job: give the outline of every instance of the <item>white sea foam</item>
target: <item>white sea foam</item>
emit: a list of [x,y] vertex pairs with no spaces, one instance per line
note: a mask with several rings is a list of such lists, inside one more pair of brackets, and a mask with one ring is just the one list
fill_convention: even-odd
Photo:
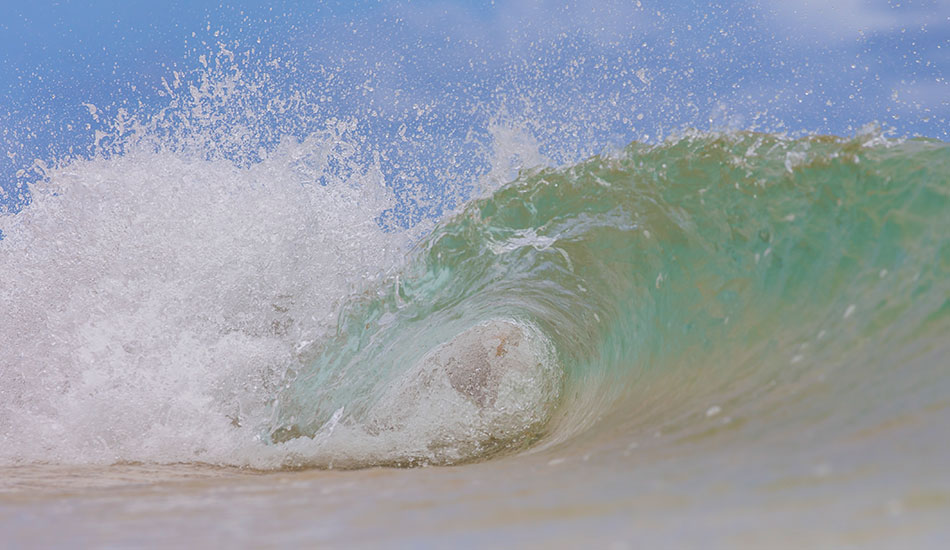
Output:
[[[529,375],[515,368],[494,391],[508,412],[473,405],[455,389],[436,397],[458,399],[462,416],[445,416],[444,403],[420,404],[423,395],[412,396],[417,415],[379,431],[386,404],[377,405],[374,425],[354,422],[345,406],[317,435],[276,444],[266,441],[274,420],[273,400],[286,383],[287,369],[298,367],[335,326],[343,303],[355,293],[371,290],[405,261],[407,249],[425,223],[406,230],[381,222],[397,201],[374,153],[359,136],[355,122],[329,118],[322,130],[301,119],[315,116],[305,93],[282,98],[263,72],[249,84],[225,49],[207,71],[171,85],[169,108],[144,119],[121,110],[110,124],[105,109],[86,107],[104,130],[96,130],[94,156],[34,165],[40,179],[30,186],[31,203],[20,212],[0,214],[0,304],[0,464],[32,463],[201,462],[269,467],[291,464],[331,464],[341,456],[361,464],[399,460],[447,460],[475,450],[446,450],[445,439],[472,436],[475,448],[496,435],[506,418],[515,418],[509,393],[524,383],[509,378]],[[493,127],[488,181],[495,187],[518,169],[542,161],[536,141],[497,121]],[[289,135],[306,126],[308,139],[282,138],[268,117],[285,121]],[[533,408],[516,419],[523,426],[537,423]],[[549,398],[550,391],[543,395],[520,396],[525,403]],[[461,195],[446,192],[446,205],[450,207]],[[415,206],[425,207],[421,192],[413,192]],[[402,393],[421,391],[406,380]],[[444,446],[433,456],[430,446]],[[526,348],[514,346],[513,357]]]
[[454,463],[508,450],[517,450],[539,435],[553,411],[560,387],[560,370],[550,343],[539,330],[529,324],[510,320],[492,319],[471,327],[431,350],[387,385],[382,395],[365,414],[346,416],[339,412],[311,437],[299,437],[270,447],[266,452],[279,456],[282,465],[297,466],[315,465],[347,468],[381,464],[414,465]]
[[[551,344],[537,329],[528,324],[495,319],[474,326],[432,350],[392,385],[370,413],[370,434],[377,436],[384,434],[390,449],[400,447],[408,451],[402,456],[382,456],[378,458],[428,462],[453,462],[518,444],[541,428],[551,413],[558,394],[560,373]],[[383,447],[367,454],[379,456]]]
[[[266,404],[301,341],[318,340],[335,320],[338,302],[353,291],[367,286],[398,264],[404,252],[405,233],[381,230],[376,218],[394,202],[377,167],[357,165],[340,144],[341,135],[332,133],[301,141],[287,139],[261,161],[244,168],[223,160],[139,147],[108,159],[74,161],[48,171],[46,178],[32,187],[32,203],[20,213],[0,217],[0,268],[3,314],[0,319],[0,462],[208,461],[239,464],[260,461],[257,426],[266,421]],[[313,174],[332,164],[343,177],[315,182]]]

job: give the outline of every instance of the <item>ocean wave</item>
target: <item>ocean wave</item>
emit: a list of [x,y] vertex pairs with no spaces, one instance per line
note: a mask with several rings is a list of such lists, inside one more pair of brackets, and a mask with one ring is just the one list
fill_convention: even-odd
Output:
[[[32,188],[32,206],[2,219],[5,318],[0,423],[4,463],[201,462],[265,468],[449,464],[566,445],[621,428],[697,435],[711,418],[734,430],[757,415],[828,409],[826,422],[861,425],[878,417],[858,405],[902,379],[937,384],[950,308],[947,211],[950,152],[944,143],[924,140],[890,141],[871,131],[848,139],[818,136],[795,139],[757,133],[693,133],[655,145],[633,143],[622,151],[568,166],[530,170],[494,192],[469,202],[426,234],[381,228],[378,216],[393,203],[373,170],[353,169],[330,185],[314,185],[299,168],[309,153],[331,162],[318,142],[288,142],[261,162],[241,168],[225,161],[147,150],[65,164]],[[830,379],[849,399],[844,403],[823,399]],[[897,393],[894,403],[929,403],[933,398]]]

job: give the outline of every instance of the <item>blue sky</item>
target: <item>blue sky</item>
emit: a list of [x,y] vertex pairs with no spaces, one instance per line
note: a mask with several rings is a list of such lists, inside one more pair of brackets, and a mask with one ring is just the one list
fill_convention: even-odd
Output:
[[472,148],[499,119],[537,138],[545,154],[559,162],[618,147],[636,139],[653,140],[689,127],[849,135],[868,122],[878,122],[896,135],[950,138],[950,2],[935,0],[768,0],[723,2],[685,1],[531,1],[517,2],[283,2],[263,8],[258,2],[15,2],[0,9],[0,133],[6,154],[0,158],[0,185],[8,192],[36,175],[28,172],[34,161],[89,154],[97,129],[103,129],[123,110],[143,118],[161,109],[218,64],[220,72],[243,71],[245,84],[256,79],[267,84],[240,101],[244,111],[264,110],[269,96],[305,95],[308,109],[257,120],[252,127],[265,149],[285,133],[302,137],[325,126],[328,117],[355,119],[365,142],[383,153],[386,177],[435,181],[444,176],[435,156],[450,156],[463,178],[480,173],[486,162]]

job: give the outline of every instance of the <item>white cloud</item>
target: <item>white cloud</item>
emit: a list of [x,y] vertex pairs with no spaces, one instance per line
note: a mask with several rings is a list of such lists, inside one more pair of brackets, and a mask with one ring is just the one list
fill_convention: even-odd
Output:
[[801,27],[821,33],[828,33],[832,36],[839,38],[862,32],[888,29],[897,24],[895,18],[866,0],[778,0],[771,4],[780,21],[794,27]]
[[950,3],[907,0],[901,3],[896,3],[885,0],[767,0],[764,4],[767,10],[772,13],[778,26],[788,31],[805,32],[810,34],[809,38],[823,37],[829,41],[856,37],[862,33],[885,32],[904,27],[918,26],[928,23],[938,22],[950,13]]
[[507,27],[509,37],[521,32],[547,39],[553,38],[562,33],[569,35],[580,33],[599,45],[624,40],[638,25],[648,20],[640,2],[606,0],[596,1],[569,2],[554,0],[532,0],[521,2],[507,2],[501,5],[499,20]]
[[490,48],[515,48],[532,42],[553,40],[563,36],[572,37],[581,35],[597,44],[606,44],[623,40],[649,17],[638,1],[602,0],[524,0],[516,2],[499,2],[490,8],[477,9],[451,2],[437,2],[424,5],[403,6],[389,10],[390,14],[403,20],[414,29],[435,32],[451,30],[455,41],[476,41]]

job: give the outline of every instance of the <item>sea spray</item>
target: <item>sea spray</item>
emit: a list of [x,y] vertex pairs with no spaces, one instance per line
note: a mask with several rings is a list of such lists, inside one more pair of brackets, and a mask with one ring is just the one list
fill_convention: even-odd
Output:
[[73,162],[51,172],[31,189],[32,203],[19,214],[3,217],[0,268],[7,282],[3,287],[2,355],[0,421],[5,461],[29,460],[95,462],[121,460],[231,462],[240,441],[253,437],[246,424],[271,396],[302,343],[322,338],[334,323],[338,300],[369,285],[398,263],[406,235],[381,229],[377,219],[393,202],[372,166],[353,168],[349,177],[320,184],[314,181],[314,171],[331,163],[347,163],[347,158],[328,153],[325,141],[287,141],[262,161],[243,169],[226,160],[210,160],[167,151],[132,150],[118,156]]

